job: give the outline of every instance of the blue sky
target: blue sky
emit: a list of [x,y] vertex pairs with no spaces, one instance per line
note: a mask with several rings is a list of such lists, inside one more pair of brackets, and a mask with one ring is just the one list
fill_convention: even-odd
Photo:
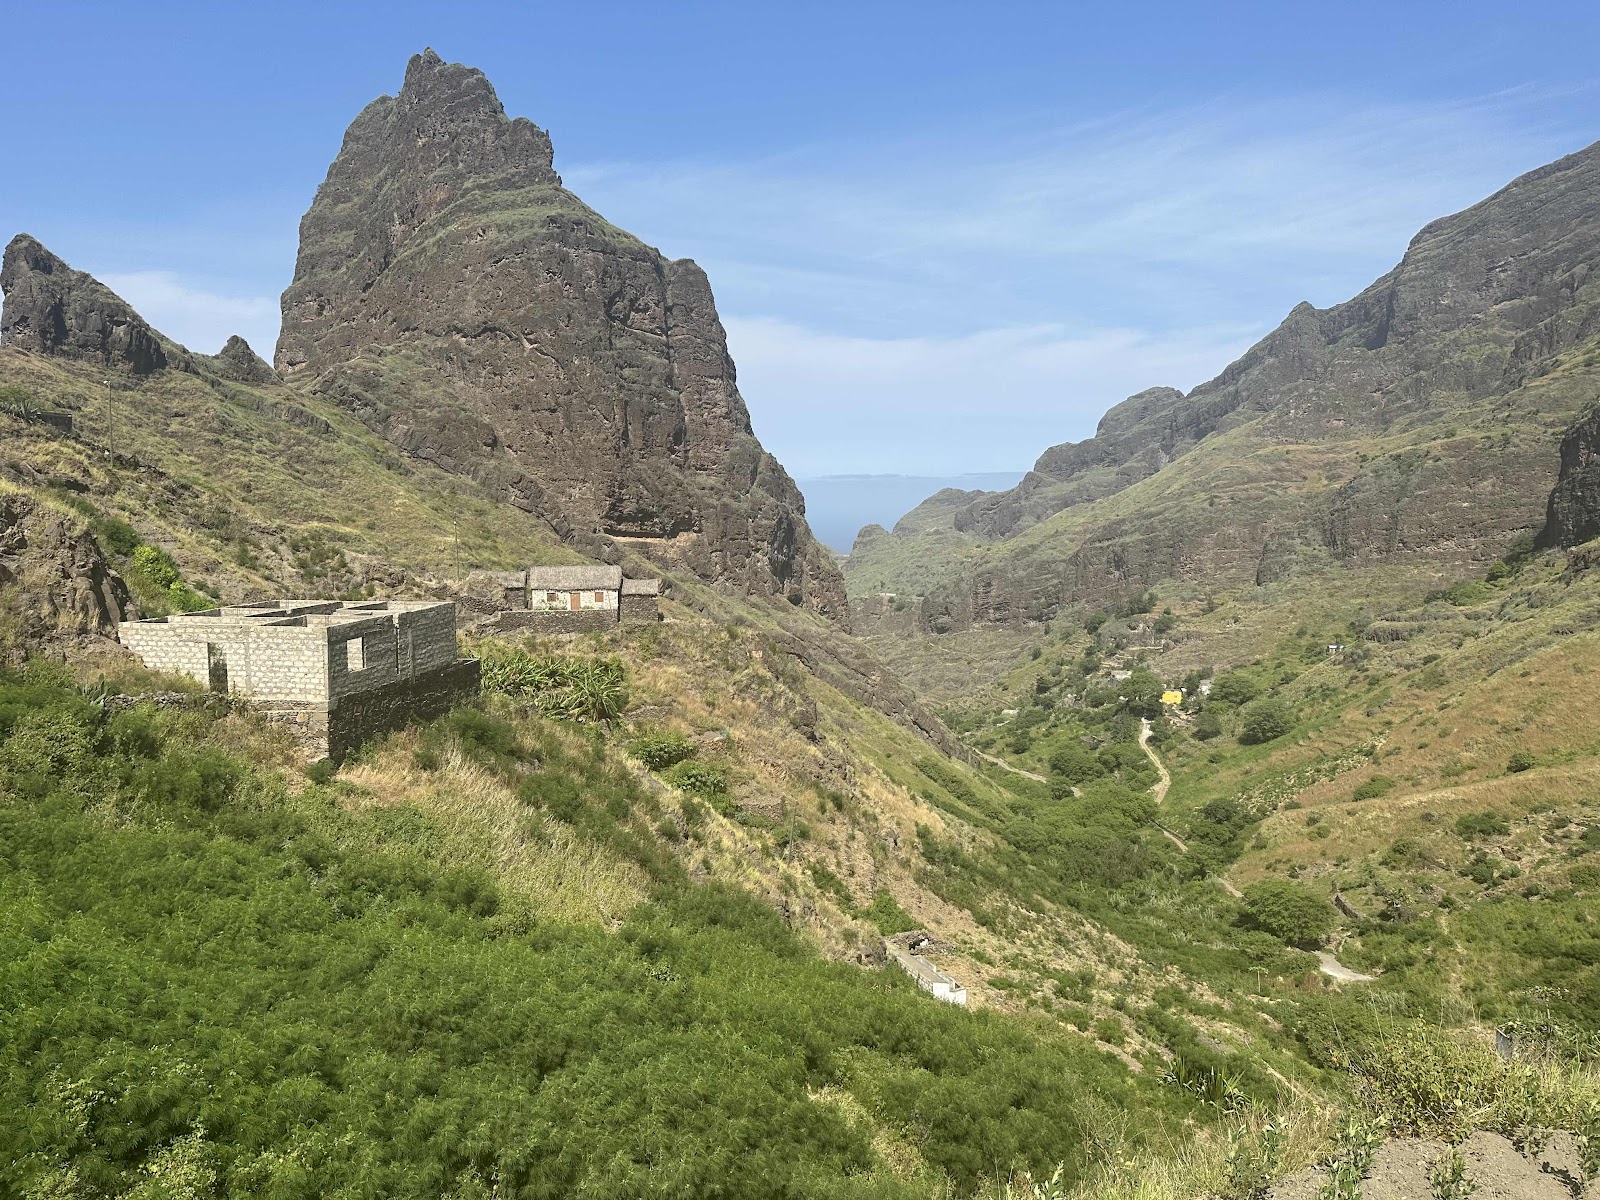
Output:
[[210,352],[236,329],[269,355],[301,217],[351,117],[374,96],[399,89],[406,58],[426,45],[485,70],[509,110],[549,128],[565,181],[603,214],[673,256],[695,257],[709,270],[759,435],[797,476],[884,472],[930,475],[1024,469],[1047,445],[1088,435],[1103,409],[1147,385],[1190,387],[1211,376],[1303,299],[1325,306],[1350,296],[1392,265],[1422,223],[1475,201],[1522,172],[1600,138],[1600,81],[1582,48],[1600,36],[1600,8],[1555,0],[1530,16],[1502,3],[1191,4],[546,4],[91,4],[5,5],[7,121],[0,189],[0,238],[23,229],[121,291],[170,336]]

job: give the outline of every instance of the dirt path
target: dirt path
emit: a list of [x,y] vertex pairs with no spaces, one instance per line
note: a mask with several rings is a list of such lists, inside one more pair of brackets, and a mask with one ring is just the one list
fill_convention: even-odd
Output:
[[1376,976],[1360,973],[1346,967],[1337,960],[1333,954],[1325,951],[1319,951],[1315,953],[1319,963],[1319,970],[1330,977],[1343,982],[1369,982],[1374,980]]
[[967,747],[977,756],[990,763],[1014,774],[1042,783],[1049,783],[1048,777],[1017,767],[998,758],[971,747]]
[[1149,718],[1142,718],[1139,739],[1140,747],[1158,771],[1159,781],[1152,790],[1158,809],[1162,804],[1171,784],[1170,774],[1148,743],[1152,733],[1152,724]]

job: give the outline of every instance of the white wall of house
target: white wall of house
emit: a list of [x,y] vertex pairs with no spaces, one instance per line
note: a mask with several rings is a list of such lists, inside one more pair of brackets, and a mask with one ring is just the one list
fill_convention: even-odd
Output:
[[572,598],[575,594],[579,598],[577,611],[600,610],[614,610],[618,608],[619,592],[615,589],[598,589],[581,591],[537,589],[531,593],[530,608],[536,611],[573,611]]

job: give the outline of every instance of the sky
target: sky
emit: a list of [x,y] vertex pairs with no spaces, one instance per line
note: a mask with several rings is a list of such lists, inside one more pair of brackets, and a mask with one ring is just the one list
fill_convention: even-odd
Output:
[[1600,6],[1551,0],[1536,22],[1506,3],[1138,3],[607,3],[101,3],[0,1],[9,110],[0,169],[0,239],[27,230],[68,261],[103,278],[169,336],[208,353],[237,331],[269,358],[302,216],[349,122],[370,99],[399,89],[407,57],[425,47],[485,70],[507,108],[551,130],[558,172],[594,208],[672,257],[692,257],[708,269],[758,435],[797,477],[885,474],[936,477],[1025,470],[1046,446],[1089,436],[1105,408],[1150,385],[1190,388],[1214,375],[1304,299],[1323,307],[1350,297],[1392,266],[1423,223],[1471,204],[1525,171],[1600,139],[1600,71],[1578,50],[1600,38]]

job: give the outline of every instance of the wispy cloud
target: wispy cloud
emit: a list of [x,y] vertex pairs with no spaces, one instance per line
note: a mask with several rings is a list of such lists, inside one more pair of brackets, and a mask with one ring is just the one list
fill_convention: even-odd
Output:
[[1025,468],[1045,445],[1073,430],[1091,429],[1109,397],[1120,398],[1154,384],[1192,387],[1251,344],[1256,330],[1212,327],[1157,339],[1133,329],[1070,330],[1059,325],[990,329],[959,337],[871,338],[823,333],[781,320],[730,318],[726,323],[743,393],[761,399],[754,412],[757,431],[792,471],[800,475],[855,472],[957,473]]
[[755,161],[564,164],[568,183],[608,217],[674,253],[698,258],[712,275],[757,426],[782,460],[801,471],[984,469],[1026,463],[1048,444],[1085,435],[1104,408],[1145,385],[1201,383],[1303,298],[1324,306],[1347,298],[1390,267],[1423,223],[1477,201],[1517,175],[1589,140],[1571,127],[1561,95],[1522,89],[1451,103],[1400,103],[1312,95],[1271,102],[1225,95],[1186,107],[1125,111],[1076,122],[1012,119],[1006,127],[945,128],[926,140],[802,146]]
[[149,324],[192,350],[215,354],[232,334],[242,335],[259,355],[271,361],[279,325],[279,305],[275,297],[223,295],[171,271],[153,270],[105,274],[102,281],[129,302]]

